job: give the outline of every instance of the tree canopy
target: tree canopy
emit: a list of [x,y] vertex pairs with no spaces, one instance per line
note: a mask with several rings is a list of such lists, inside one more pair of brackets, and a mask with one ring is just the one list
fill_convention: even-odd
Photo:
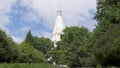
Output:
[[40,37],[35,36],[34,37],[29,29],[29,32],[27,32],[26,39],[25,38],[25,43],[29,43],[35,48],[41,52],[46,56],[46,58],[50,57],[49,52],[53,47],[53,43],[50,39],[42,37],[38,38]]
[[7,35],[4,31],[0,29],[0,62],[14,62],[17,52],[16,48],[17,50],[17,47],[12,38]]
[[93,49],[92,49],[95,56],[99,63],[104,66],[110,66],[108,65],[113,66],[114,66],[114,65],[119,67],[120,65],[119,66],[120,62],[119,63],[120,59],[120,49],[119,51],[120,47],[120,24],[118,24],[113,26],[108,30],[107,31],[107,32],[100,36],[99,39],[97,39],[93,47]]
[[92,51],[95,57],[100,65],[105,66],[119,66],[120,63],[118,62],[120,59],[118,58],[119,56],[119,41],[120,43],[119,39],[120,41],[119,34],[120,14],[120,0],[97,0],[97,11],[95,17],[95,18],[98,22],[98,23],[95,29],[94,30],[94,35],[95,37],[92,49]]
[[86,57],[90,56],[89,55],[88,50],[89,45],[91,44],[86,42],[90,41],[91,34],[88,29],[84,27],[79,27],[75,26],[73,27],[68,27],[64,30],[64,34],[62,35],[61,36],[61,41],[57,42],[57,47],[55,49],[54,48],[52,52],[54,60],[57,62],[55,63],[62,64],[70,65],[71,67],[74,66],[82,66],[81,63],[82,65],[81,60],[81,58]]
[[98,22],[98,24],[95,30],[94,29],[95,35],[99,35],[98,36],[104,33],[105,31],[106,33],[106,30],[110,28],[111,25],[120,23],[120,0],[97,0],[97,11],[95,17],[95,18]]
[[19,55],[18,58],[18,62],[23,63],[34,63],[47,62],[46,58],[43,53],[39,51],[32,46],[28,43],[21,43],[23,44],[19,45],[18,50],[19,53],[17,54]]

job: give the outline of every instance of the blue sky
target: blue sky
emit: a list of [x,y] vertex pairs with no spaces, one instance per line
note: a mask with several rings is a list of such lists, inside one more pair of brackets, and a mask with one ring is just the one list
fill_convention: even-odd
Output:
[[62,17],[64,22],[65,26],[86,26],[91,32],[95,27],[95,26],[97,23],[93,18],[95,14],[96,10],[96,0],[0,0],[0,28],[1,28],[7,32],[7,34],[11,36],[14,40],[14,41],[19,43],[23,41],[26,35],[26,32],[29,30],[31,30],[33,35],[41,37],[43,36],[48,38],[52,38],[51,37],[55,22],[57,13],[56,13],[59,7],[60,7],[63,13]]

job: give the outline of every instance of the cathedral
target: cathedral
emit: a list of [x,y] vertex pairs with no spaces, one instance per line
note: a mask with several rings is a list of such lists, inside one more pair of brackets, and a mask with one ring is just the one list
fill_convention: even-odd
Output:
[[65,27],[62,19],[62,11],[59,9],[57,12],[57,16],[54,28],[52,36],[52,40],[54,43],[54,47],[57,47],[56,42],[59,41],[60,41],[60,35],[63,34],[63,31]]

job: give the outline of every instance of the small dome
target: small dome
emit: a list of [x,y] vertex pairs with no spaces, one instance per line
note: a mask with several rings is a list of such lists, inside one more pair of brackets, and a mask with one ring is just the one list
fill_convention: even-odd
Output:
[[57,11],[57,15],[63,16],[62,15],[62,11],[60,9]]

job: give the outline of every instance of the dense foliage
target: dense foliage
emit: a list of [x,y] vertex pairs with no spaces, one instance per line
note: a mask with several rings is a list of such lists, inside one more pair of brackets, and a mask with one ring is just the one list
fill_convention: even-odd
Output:
[[33,36],[32,37],[31,31],[27,31],[29,32],[27,33],[25,41],[19,45],[20,44],[15,44],[15,43],[12,39],[12,38],[7,35],[3,30],[0,30],[0,62],[8,62],[6,63],[10,62],[25,63],[34,63],[43,62],[47,62],[47,58],[45,57],[48,57],[49,53],[48,55],[49,50],[51,50],[52,46],[53,46],[51,40],[47,38],[41,38]]
[[16,57],[17,53],[17,47],[12,38],[8,36],[7,35],[4,31],[0,29],[0,62],[14,62],[14,60],[15,60],[17,56]]
[[27,43],[22,43],[22,44],[18,46],[18,50],[19,54],[18,58],[18,62],[23,63],[34,63],[47,62],[46,58],[43,53],[39,51],[29,44]]
[[95,18],[98,22],[97,28],[93,31],[96,33],[94,34],[98,36],[104,34],[102,33],[106,32],[107,29],[110,28],[111,25],[120,23],[120,0],[97,0],[97,11],[95,17]]
[[[64,34],[62,35],[61,36],[61,41],[60,41],[56,44],[59,45],[55,48],[54,48],[52,52],[54,60],[55,60],[57,64],[64,64],[68,65],[72,67],[73,66],[85,66],[87,63],[85,63],[82,61],[81,60],[81,59],[90,57],[89,50],[90,49],[88,49],[90,45],[91,45],[90,40],[92,36],[92,35],[88,30],[88,29],[84,27],[79,27],[75,26],[73,27],[68,27],[64,30]],[[88,63],[89,64],[89,61]]]
[[119,36],[120,30],[119,31],[120,24],[119,26],[120,22],[120,0],[97,0],[97,12],[95,18],[98,22],[98,24],[94,31],[94,36],[95,36],[93,45],[92,50],[92,51],[94,55],[97,60],[97,62],[99,65],[106,66],[118,66],[120,65],[119,60],[120,60],[119,57],[120,52],[119,49],[120,43],[119,45],[120,40]]
[[33,41],[33,37],[31,32],[30,29],[27,33],[25,40],[25,42],[32,43]]
[[99,39],[97,39],[93,47],[93,49],[92,49],[95,56],[99,63],[104,66],[120,66],[120,61],[119,63],[120,59],[120,49],[119,51],[120,47],[120,24],[118,24],[113,26],[108,30],[107,31],[107,32],[100,36],[99,35]]
[[47,57],[45,58],[49,58],[50,56],[49,52],[53,47],[53,43],[50,39],[42,37],[40,38],[36,36],[32,36],[31,32],[30,30],[27,34],[25,41],[25,43],[29,43],[35,48],[41,52]]

